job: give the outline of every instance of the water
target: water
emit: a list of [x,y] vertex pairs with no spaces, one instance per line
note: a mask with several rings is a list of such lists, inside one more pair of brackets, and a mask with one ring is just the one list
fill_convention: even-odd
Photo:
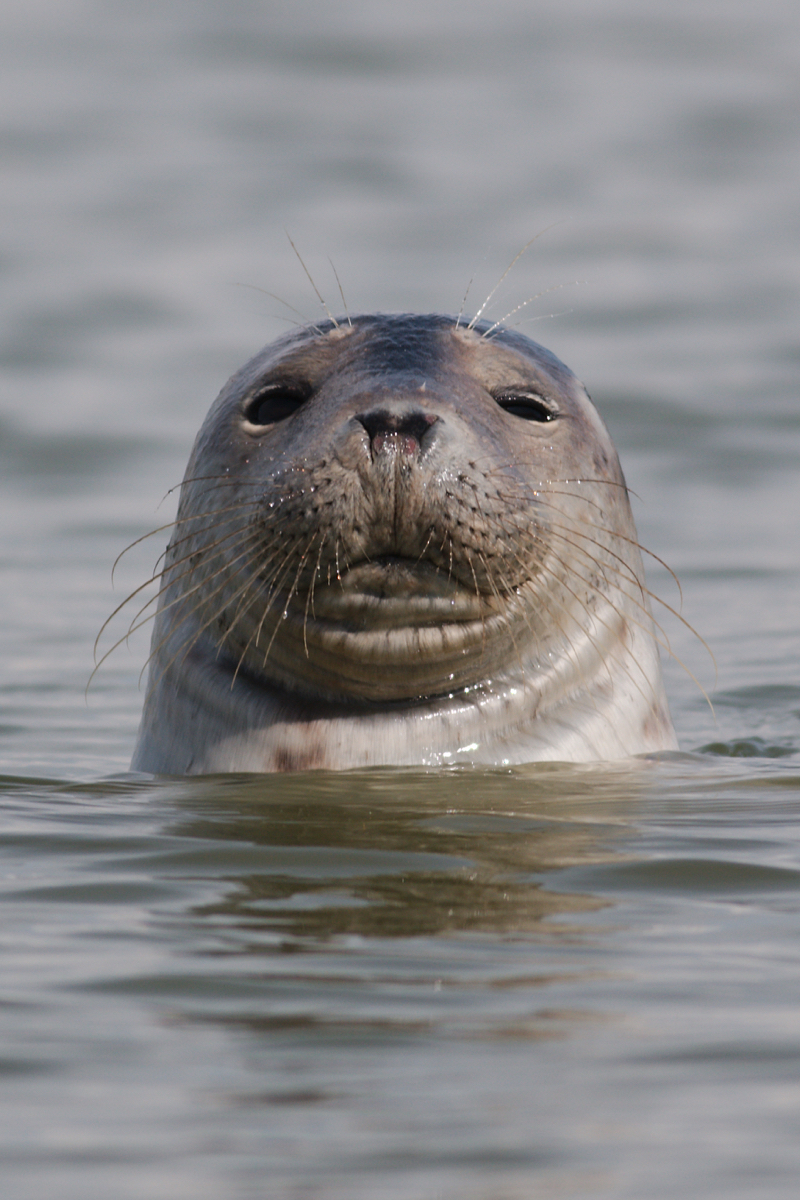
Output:
[[[800,972],[798,968],[800,677],[800,419],[798,365],[800,17],[790,0],[653,4],[583,2],[325,5],[38,3],[0,14],[2,359],[0,363],[2,903],[0,993],[0,1176],[4,1198],[278,1197],[282,1200],[514,1200],[518,1197],[794,1197],[800,1168]],[[287,324],[272,291],[313,320],[319,307],[283,231],[288,228],[331,306],[340,307],[330,255],[352,309],[454,310],[478,306],[522,244],[541,234],[499,290],[495,317],[542,291],[516,318],[584,378],[617,442],[636,501],[640,538],[680,576],[684,615],[712,650],[666,610],[662,619],[676,657],[665,669],[682,755],[647,764],[444,774],[386,771],[336,776],[151,781],[126,775],[140,706],[146,630],[111,655],[85,694],[94,638],[107,615],[153,565],[163,534],[109,569],[123,546],[170,517],[192,436],[226,376]],[[674,608],[681,602],[669,575],[653,560],[649,583]]]

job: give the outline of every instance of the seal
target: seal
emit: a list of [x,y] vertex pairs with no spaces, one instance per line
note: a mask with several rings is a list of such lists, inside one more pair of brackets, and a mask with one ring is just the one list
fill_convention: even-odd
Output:
[[212,407],[192,451],[163,568],[143,715],[132,768],[152,773],[264,772],[385,765],[508,764],[548,760],[586,762],[677,748],[661,679],[658,648],[625,481],[610,436],[579,381],[553,354],[516,331],[441,315],[365,315],[301,328],[271,344],[233,376]]

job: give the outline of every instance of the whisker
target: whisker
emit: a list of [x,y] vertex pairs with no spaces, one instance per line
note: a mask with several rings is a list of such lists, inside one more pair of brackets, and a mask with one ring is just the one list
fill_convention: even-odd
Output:
[[306,657],[309,657],[308,643],[307,638],[307,628],[309,609],[313,618],[315,616],[314,605],[314,599],[316,580],[318,575],[322,554],[325,544],[325,536],[323,535],[321,539],[314,571],[313,571],[305,605],[303,627],[303,638]]
[[301,318],[300,322],[291,321],[291,318],[277,316],[272,319],[284,320],[289,321],[298,328],[309,327],[320,335],[322,331],[300,311],[283,298],[272,292],[264,288],[257,285],[246,283],[239,283],[238,286],[252,289],[268,296],[286,307],[297,316]]
[[[516,329],[525,324],[531,324],[546,320],[558,319],[572,314],[575,309],[571,309],[533,315],[528,315],[510,325],[503,325],[503,329],[510,330]],[[488,340],[493,340],[498,336],[495,332]],[[578,284],[585,281],[574,281]]]
[[[134,617],[125,636],[118,641],[107,653],[104,658],[157,615],[161,615],[179,606],[185,606],[187,600],[201,592],[215,579],[221,576],[223,580],[218,587],[202,597],[195,605],[184,612],[181,623],[191,618],[208,599],[213,599],[235,575],[231,576],[231,569],[237,560],[235,556],[232,560],[227,560],[209,576],[205,576],[193,587],[160,606],[157,613],[152,613],[142,620],[138,620],[150,605],[167,594],[169,590],[184,578],[191,577],[193,570],[182,573],[166,581],[160,589],[158,595],[149,601]],[[153,655],[153,650],[145,663],[145,669]],[[246,547],[247,543],[246,538],[242,544]]]
[[[249,639],[241,653],[233,678],[231,686],[233,686],[249,649],[251,645],[258,647],[262,630],[268,614],[272,605],[272,596],[277,596],[279,584],[272,588],[271,594],[265,604],[263,613],[256,629]],[[292,586],[284,602],[283,612],[279,616],[265,651],[263,659],[265,666],[281,621],[287,612],[309,550],[312,543],[309,543],[297,568]],[[287,569],[281,577],[281,581],[289,574]]]
[[[230,601],[226,599],[224,603],[213,612],[195,632],[194,636],[189,640],[184,641],[172,657],[162,668],[157,678],[151,681],[149,692],[179,658],[184,661],[205,631],[217,621]],[[226,573],[218,587],[207,597],[202,597],[202,607],[206,605],[208,600],[212,600],[234,579],[245,571],[248,563],[244,562],[233,574]],[[151,647],[151,653],[142,671],[142,676],[148,665],[173,635],[173,631],[169,631],[157,646]],[[201,604],[199,603],[182,614],[176,628],[178,629],[200,611]],[[238,592],[234,592],[233,600],[247,590],[262,567],[258,563],[255,570],[245,581]],[[176,604],[186,597],[181,596],[176,599]],[[217,646],[218,654],[222,647],[221,641]]]
[[463,297],[454,328],[458,329],[465,310],[467,298],[473,282],[474,276],[470,278]]
[[523,309],[536,300],[555,291],[561,290],[569,286],[577,286],[586,281],[571,281],[573,282],[554,285],[530,297],[526,300],[516,306],[493,324],[486,330],[482,332],[481,337],[486,338],[490,337],[493,332],[505,323],[508,318]]
[[[484,555],[480,552],[478,556],[482,564],[488,580],[491,590],[502,611],[503,597],[494,580],[494,575]],[[515,656],[519,658],[520,654],[514,632],[512,623],[507,618],[506,623],[508,631],[514,650]],[[530,632],[533,633],[527,614],[524,614]],[[513,590],[507,587],[507,591],[509,595],[513,594]],[[484,633],[484,650],[485,648],[485,631]]]
[[329,262],[333,271],[342,301],[343,306],[349,327],[352,328],[352,323],[340,279],[337,271],[332,259],[329,257]]
[[560,221],[554,223],[542,230],[531,238],[513,258],[501,276],[467,326],[468,330],[474,328],[477,322],[491,300],[514,266],[517,262],[540,237],[560,223]]
[[339,324],[321,294],[298,250],[287,229],[285,231],[287,237],[294,252],[323,308],[324,308],[330,320],[336,329],[340,328]]

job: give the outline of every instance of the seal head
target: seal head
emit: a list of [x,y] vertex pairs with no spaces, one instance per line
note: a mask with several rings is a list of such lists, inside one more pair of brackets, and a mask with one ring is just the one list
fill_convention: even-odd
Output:
[[438,315],[367,315],[294,332],[271,345],[239,371],[222,391],[198,435],[184,480],[174,535],[167,551],[134,769],[167,773],[343,768],[381,764],[510,763],[540,760],[591,761],[677,747],[666,705],[635,529],[617,453],[581,384],[550,352],[518,333]]

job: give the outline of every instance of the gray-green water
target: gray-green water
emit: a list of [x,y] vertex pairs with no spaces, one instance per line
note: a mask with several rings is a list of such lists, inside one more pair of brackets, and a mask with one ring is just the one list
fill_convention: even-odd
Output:
[[[633,0],[322,5],[31,2],[0,14],[0,498],[0,862],[0,1186],[4,1200],[176,1197],[299,1200],[516,1200],[528,1196],[794,1198],[800,1174],[800,429],[798,323],[800,291],[800,16],[791,0],[637,4]],[[474,310],[526,240],[546,229],[499,290],[495,317],[542,291],[524,327],[585,379],[621,450],[642,540],[680,575],[684,614],[715,654],[667,612],[663,619],[677,658],[713,693],[714,714],[681,664],[665,666],[682,755],[659,762],[593,768],[154,781],[126,775],[138,716],[146,630],[109,657],[84,698],[95,636],[107,614],[151,569],[165,534],[110,567],[125,544],[168,519],[195,429],[228,374],[285,326],[274,291],[313,320],[317,303],[284,235],[287,227],[332,306],[338,301],[330,254],[352,309],[458,310],[468,282]],[[681,603],[671,578],[654,561],[649,583],[672,607]]]

